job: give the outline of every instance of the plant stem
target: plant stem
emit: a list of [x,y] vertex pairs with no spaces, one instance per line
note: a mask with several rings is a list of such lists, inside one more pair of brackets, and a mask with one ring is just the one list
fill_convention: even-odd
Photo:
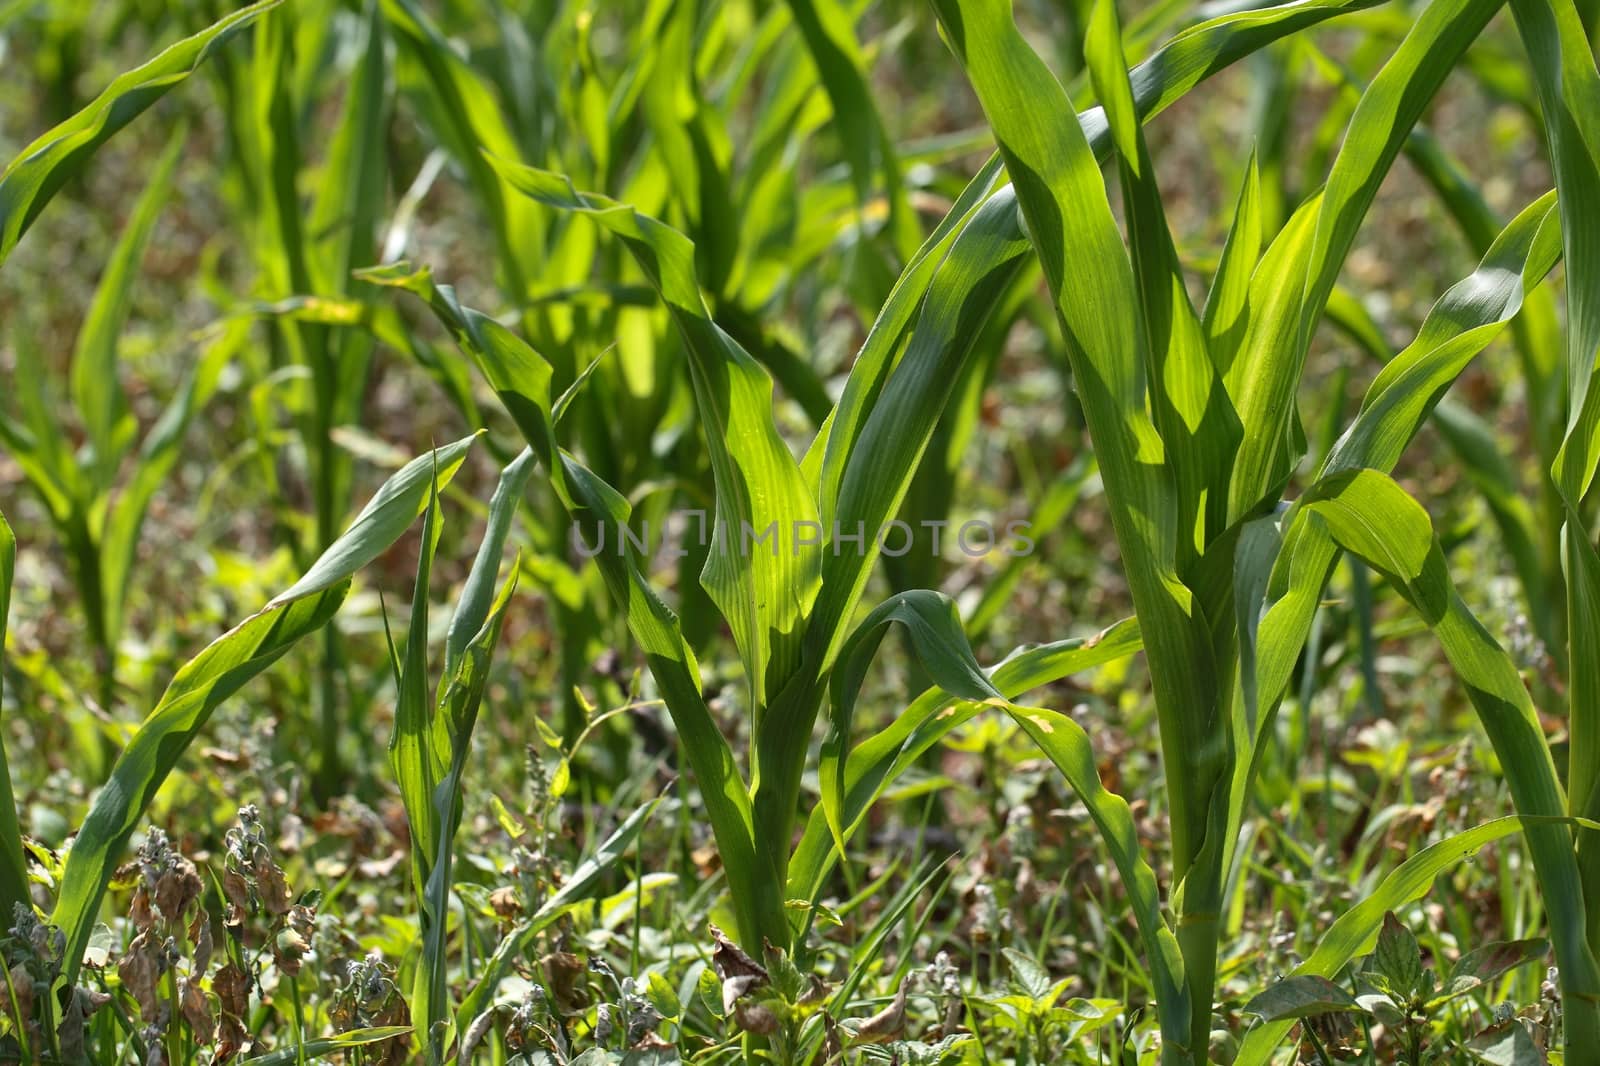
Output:
[[1335,1066],[1328,1052],[1307,1020],[1302,1022],[1302,1028],[1317,1054],[1322,1066]]

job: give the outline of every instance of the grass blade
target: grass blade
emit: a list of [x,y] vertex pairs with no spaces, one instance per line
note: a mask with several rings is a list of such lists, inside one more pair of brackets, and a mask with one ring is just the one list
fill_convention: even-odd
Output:
[[485,963],[481,977],[463,999],[456,1016],[457,1033],[466,1032],[473,1020],[489,1008],[501,979],[527,950],[534,938],[580,902],[600,878],[624,856],[628,848],[644,829],[660,803],[659,799],[645,804],[632,812],[618,828],[603,840],[591,856],[575,868],[559,890],[548,898],[533,915],[501,940],[494,953]]

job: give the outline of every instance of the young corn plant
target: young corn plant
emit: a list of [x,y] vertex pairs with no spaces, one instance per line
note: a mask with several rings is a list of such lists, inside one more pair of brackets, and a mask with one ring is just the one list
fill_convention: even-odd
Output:
[[105,893],[128,842],[158,791],[219,704],[290,651],[299,641],[330,623],[349,591],[353,575],[392,545],[427,507],[436,486],[446,484],[464,460],[476,437],[469,437],[412,460],[388,479],[346,529],[291,587],[209,645],[177,671],[167,689],[119,755],[76,836],[68,856],[50,921],[65,936],[63,987],[71,987],[78,974]]
[[[171,137],[111,256],[81,328],[72,357],[70,393],[86,438],[78,455],[63,448],[67,436],[46,397],[36,344],[13,322],[11,333],[19,358],[18,416],[0,418],[0,438],[44,503],[69,551],[98,677],[97,699],[108,711],[114,706],[117,650],[134,554],[147,506],[175,462],[188,421],[209,396],[228,353],[226,341],[212,344],[140,446],[130,483],[115,492],[120,467],[132,449],[137,428],[127,410],[117,374],[117,343],[128,313],[130,289],[157,218],[168,195],[185,137],[181,130]],[[88,106],[36,139],[0,175],[0,266],[50,201],[108,139],[191,74],[278,0],[266,0],[237,12],[170,47],[145,64],[120,76]]]
[[[1412,343],[1377,378],[1360,412],[1299,498],[1283,500],[1305,447],[1294,400],[1313,334],[1372,197],[1426,103],[1500,4],[1430,4],[1357,104],[1325,185],[1297,208],[1263,253],[1257,179],[1252,169],[1204,309],[1190,305],[1142,132],[1138,82],[1127,74],[1114,7],[1100,3],[1087,36],[1086,59],[1114,154],[1128,231],[1127,245],[1112,213],[1092,139],[1052,74],[1015,26],[1007,0],[936,0],[940,22],[982,105],[1012,183],[990,202],[1013,195],[1052,296],[1103,480],[1153,686],[1169,800],[1168,901],[1163,909],[1122,801],[1101,789],[1083,730],[1057,714],[1017,711],[1022,726],[1052,757],[1093,814],[1133,900],[1156,990],[1164,1062],[1200,1062],[1208,1056],[1222,902],[1267,725],[1287,684],[1337,553],[1348,550],[1385,576],[1433,629],[1457,670],[1504,767],[1539,878],[1567,1001],[1565,1040],[1574,1058],[1600,1034],[1595,947],[1583,883],[1590,836],[1568,816],[1586,813],[1592,779],[1585,695],[1592,655],[1585,584],[1594,552],[1577,510],[1593,475],[1594,417],[1588,386],[1597,340],[1589,335],[1584,232],[1548,195],[1519,214],[1490,246],[1478,271],[1442,297]],[[1567,541],[1574,657],[1570,802],[1516,668],[1455,592],[1426,512],[1388,477],[1406,443],[1472,357],[1500,330],[1564,251],[1570,277],[1570,430],[1554,475],[1570,506]],[[1562,202],[1595,174],[1578,106],[1599,83],[1576,13],[1568,3],[1513,5],[1540,78]],[[849,823],[850,761],[833,754],[823,765],[824,812],[836,835]],[[868,620],[875,628],[894,620],[925,631],[922,652],[957,661],[924,613],[896,603]],[[852,677],[837,671],[833,747],[849,736]],[[975,693],[940,682],[954,695],[1002,701],[1006,693],[979,674]],[[1249,1055],[1267,1055],[1274,1032],[1255,1032]],[[874,737],[871,764],[897,752]],[[857,636],[869,655],[875,630]]]
[[516,568],[497,594],[494,589],[506,540],[524,488],[532,471],[531,453],[525,453],[504,470],[490,506],[487,529],[447,630],[443,675],[429,704],[428,684],[429,578],[438,538],[440,519],[436,484],[430,490],[404,653],[391,652],[397,689],[395,731],[388,747],[410,827],[413,890],[421,917],[422,949],[413,984],[411,1015],[420,1030],[420,1042],[429,1063],[444,1061],[448,1027],[447,938],[454,838],[461,819],[463,783],[471,737],[484,697],[490,661],[515,583]]
[[[186,134],[181,129],[171,138],[112,253],[77,338],[70,366],[70,395],[84,434],[84,445],[74,452],[63,446],[72,436],[46,391],[47,375],[25,325],[12,330],[18,356],[18,417],[0,417],[0,438],[44,505],[68,553],[99,681],[96,698],[107,713],[116,710],[116,662],[141,527],[149,504],[177,462],[189,422],[215,390],[222,370],[236,349],[239,331],[224,329],[214,337],[142,442],[119,381],[117,345],[128,314],[131,288],[158,217],[168,196]],[[133,468],[124,485],[120,474],[130,454]]]
[[[811,736],[830,684],[851,696],[884,624],[903,622],[932,677],[949,690],[1009,707],[977,667],[948,602],[927,592],[899,595],[878,608],[854,638],[849,630],[880,548],[879,533],[894,518],[943,409],[993,308],[1017,283],[1030,251],[1016,192],[1003,184],[1000,158],[986,165],[909,262],[873,325],[839,401],[800,462],[774,428],[772,378],[716,321],[696,280],[696,244],[663,222],[600,194],[578,192],[565,177],[485,154],[508,187],[539,202],[588,217],[621,240],[679,328],[715,481],[715,525],[701,582],[733,633],[744,667],[751,728],[748,780],[706,705],[697,664],[674,613],[647,579],[644,553],[618,533],[631,517],[626,498],[560,445],[551,361],[498,319],[462,305],[453,289],[402,263],[363,273],[366,280],[409,290],[427,302],[506,407],[587,544],[610,544],[594,558],[644,655],[700,785],[730,887],[739,943],[758,953],[764,943],[790,948],[805,909],[785,907],[790,898],[810,903],[832,858],[809,831],[792,860],[791,845]],[[1154,115],[1217,69],[1287,34],[1363,5],[1312,0],[1280,9],[1226,15],[1192,28],[1135,69],[1139,115]],[[1088,749],[1067,735],[1068,721],[1049,711],[1017,711],[1041,736],[1058,727],[1065,747],[1050,745],[1091,796],[1132,872],[1132,826],[1125,807],[1080,772]],[[1143,867],[1137,886],[1150,915],[1160,915],[1153,876]],[[1057,645],[1058,658],[1088,664],[1099,648]],[[1175,1007],[1185,985],[1179,977],[1162,985],[1164,1006]],[[1106,148],[1105,118],[1095,111],[1082,120]],[[840,836],[860,817],[835,820]],[[1068,112],[1078,143],[1086,137]]]
[[[292,3],[265,14],[254,26],[252,49],[242,57],[230,52],[212,66],[225,109],[237,211],[253,260],[255,305],[274,309],[293,297],[315,300],[313,308],[351,296],[353,269],[375,263],[388,163],[383,147],[390,111],[388,40],[376,0],[369,0],[356,17],[343,21]],[[334,439],[337,428],[359,422],[375,346],[369,331],[334,329],[310,316],[283,313],[269,320],[265,363],[258,372],[288,409],[301,446],[303,485],[312,502],[306,517],[280,502],[280,533],[302,566],[328,547],[350,505],[353,456]],[[321,742],[316,782],[328,794],[343,779],[340,742],[366,735],[338,718],[348,699],[344,690],[343,657],[336,628],[322,633],[316,690]],[[304,76],[303,58],[344,49],[356,57],[348,72],[331,71],[344,86],[341,106],[309,205],[302,205],[296,181],[305,169],[304,148],[313,133],[314,102],[326,89],[319,79]],[[281,481],[275,449],[260,447],[253,467],[281,501],[291,491]],[[276,427],[257,426],[257,440],[268,441]]]

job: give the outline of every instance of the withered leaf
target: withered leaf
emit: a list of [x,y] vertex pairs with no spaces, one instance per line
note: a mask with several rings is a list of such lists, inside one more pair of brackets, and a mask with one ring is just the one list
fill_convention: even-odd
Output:
[[187,977],[181,981],[179,998],[182,1015],[189,1026],[197,1042],[201,1044],[210,1044],[215,1036],[216,1025],[209,1000],[199,985],[198,979]]
[[904,1031],[906,1018],[907,983],[903,980],[893,1000],[885,1009],[861,1022],[855,1029],[853,1042],[858,1044],[869,1043],[881,1043],[896,1038]]
[[123,986],[134,998],[140,1008],[141,1017],[147,1024],[156,1024],[162,1019],[163,1009],[159,986],[163,969],[159,946],[153,940],[149,931],[143,931],[133,940],[118,965],[118,974]]
[[220,968],[212,980],[212,990],[217,994],[224,1014],[238,1018],[244,1017],[249,1012],[249,996],[251,988],[251,980],[247,973],[234,962],[230,961]]
[[729,939],[714,923],[708,927],[714,941],[712,960],[719,976],[726,980],[732,977],[758,977],[764,984],[769,978],[768,971]]

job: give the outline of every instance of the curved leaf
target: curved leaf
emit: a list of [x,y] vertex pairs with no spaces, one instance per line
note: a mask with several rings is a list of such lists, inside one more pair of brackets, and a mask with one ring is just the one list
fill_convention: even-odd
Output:
[[65,976],[73,981],[94,925],[101,900],[121,854],[148,805],[217,706],[285,654],[296,642],[330,622],[345,597],[352,575],[395,542],[425,506],[436,469],[443,481],[458,468],[474,436],[413,460],[385,483],[349,528],[291,589],[206,647],[176,673],[163,696],[125,747],[95,800],[69,852],[60,892],[51,920],[66,936]]
[[711,460],[716,489],[716,523],[702,583],[730,625],[745,665],[759,728],[761,710],[798,667],[803,623],[820,584],[821,545],[796,536],[799,527],[819,528],[817,508],[798,465],[777,431],[772,410],[773,384],[767,372],[713,321],[694,275],[695,245],[679,231],[604,196],[578,192],[565,177],[491,157],[500,175],[516,190],[548,205],[588,215],[623,240],[665,303],[686,342],[696,402]]
[[[1426,511],[1385,474],[1364,470],[1339,474],[1318,483],[1306,496],[1307,517],[1324,522],[1334,541],[1381,571],[1430,626],[1464,686],[1501,764],[1519,815],[1555,820],[1567,815],[1566,797],[1532,702],[1514,663],[1464,604],[1452,583]],[[1526,831],[1565,987],[1575,998],[1600,1005],[1600,965],[1587,941],[1587,906],[1569,827],[1541,822]]]
[[980,668],[965,637],[954,601],[937,592],[914,590],[892,596],[868,614],[842,647],[830,681],[829,731],[822,744],[818,771],[822,805],[841,854],[844,850],[844,828],[841,818],[846,786],[846,750],[849,744],[856,700],[876,651],[891,625],[899,624],[904,629],[917,656],[940,691],[950,697],[1003,706],[1004,698]]
[[0,266],[51,199],[101,145],[188,76],[236,34],[264,12],[276,6],[281,0],[264,0],[225,17],[201,32],[174,44],[143,65],[117,77],[89,106],[35,140],[0,175]]

